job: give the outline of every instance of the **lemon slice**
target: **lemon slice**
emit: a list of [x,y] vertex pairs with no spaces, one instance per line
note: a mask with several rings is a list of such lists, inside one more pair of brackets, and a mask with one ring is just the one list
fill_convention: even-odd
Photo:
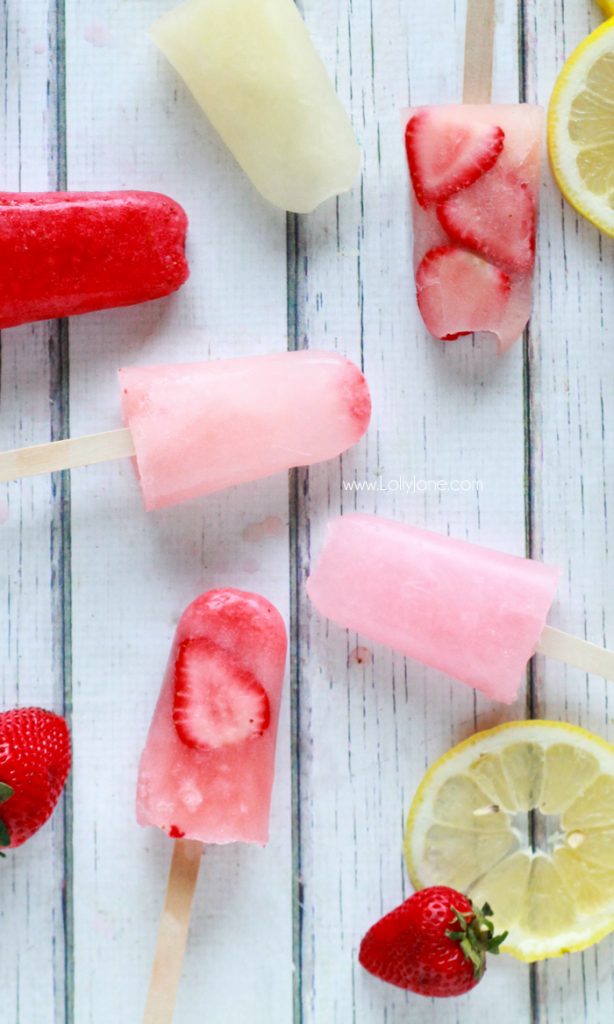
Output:
[[567,61],[555,85],[548,112],[548,148],[553,171],[559,186],[565,197],[581,214],[607,234],[614,236],[614,20],[610,20],[590,35],[575,51]]
[[614,747],[579,727],[539,720],[509,723],[476,735],[452,749],[431,767],[418,789],[408,816],[405,838],[405,852],[410,875],[416,889],[443,883],[464,892],[477,904],[488,902],[493,907],[496,931],[510,931],[502,949],[527,963],[586,948],[614,929]]
[[597,0],[599,5],[608,18],[614,16],[614,0]]

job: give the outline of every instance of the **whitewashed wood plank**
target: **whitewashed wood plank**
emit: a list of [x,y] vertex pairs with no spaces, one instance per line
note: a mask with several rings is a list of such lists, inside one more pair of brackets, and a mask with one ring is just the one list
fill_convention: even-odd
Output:
[[[614,563],[614,528],[611,511],[614,476],[614,409],[611,401],[614,376],[614,298],[610,284],[614,245],[566,205],[550,176],[544,186],[538,298],[532,327],[530,380],[533,392],[532,528],[534,553],[562,567],[563,575],[551,623],[611,647],[614,642]],[[611,937],[586,952],[541,964],[536,972],[536,991],[540,1020],[550,1022],[586,1020],[596,1024],[612,1020],[614,1013],[614,993],[611,983],[614,943]],[[551,4],[533,0],[527,4],[527,70],[529,95],[546,103],[563,61],[600,20],[594,4]],[[577,723],[613,741],[610,683],[540,659],[535,709],[537,715]]]
[[[303,581],[320,548],[327,517],[356,507],[524,554],[523,353],[521,344],[501,360],[487,341],[442,345],[427,337],[415,305],[411,267],[408,186],[399,110],[409,103],[456,101],[461,94],[465,4],[409,5],[392,0],[375,5],[359,0],[324,19],[319,3],[305,2],[306,20],[352,114],[364,152],[363,179],[354,193],[299,224],[296,266],[297,339],[299,344],[331,343],[363,362],[374,396],[374,420],[366,442],[335,465],[312,470],[300,480],[299,581]],[[428,1002],[376,982],[357,966],[357,947],[367,927],[410,893],[400,850],[404,820],[413,794],[429,762],[478,728],[526,713],[523,699],[507,710],[438,675],[377,648],[355,653],[365,642],[322,621],[301,595],[299,604],[301,863],[304,900],[302,924],[302,999],[305,1022],[399,1020],[403,1014],[419,1014],[421,1021],[449,1022],[496,1004],[500,1021],[530,1020],[530,984],[528,970],[507,957],[494,965],[486,983],[461,1002]],[[518,99],[516,5],[498,4],[494,99],[505,103]],[[459,494],[399,494],[394,481],[418,479],[481,480],[483,489]],[[381,492],[343,492],[343,480],[381,481]]]
[[[63,712],[61,592],[51,586],[63,551],[58,546],[59,503],[49,478],[14,483],[0,490],[0,600],[2,607],[1,709],[37,704]],[[4,1018],[16,1024],[57,1024],[64,1019],[65,1002],[64,953],[64,885],[65,879],[63,803],[49,823],[23,847],[9,854],[0,869],[1,924],[5,938],[0,970]],[[61,167],[55,85],[57,60],[56,39],[57,5],[46,0],[22,0],[0,6],[3,71],[0,87],[1,131],[0,159],[2,188],[15,191],[56,188]],[[1,344],[0,441],[3,447],[24,445],[53,437],[60,397],[53,368],[58,354],[58,325],[46,323],[3,331]]]
[[[171,850],[169,840],[155,830],[140,830],[134,821],[134,802],[137,762],[158,693],[177,618],[200,591],[223,584],[261,591],[288,617],[287,481],[284,476],[187,506],[146,515],[129,464],[94,468],[72,476],[72,520],[75,723],[75,887],[84,897],[75,906],[75,1008],[78,1022],[141,1019]],[[285,349],[286,339],[285,216],[265,204],[242,175],[175,75],[147,38],[148,27],[169,5],[159,1],[120,5],[109,0],[76,4],[68,12],[68,169],[70,187],[145,187],[168,192],[184,204],[190,218],[189,250],[191,281],[176,297],[141,308],[94,316],[71,323],[71,426],[74,433],[120,425],[115,367],[134,362],[182,361]],[[288,693],[280,731],[270,846],[265,851],[238,846],[207,850],[199,884],[177,1014],[181,1023],[290,1020],[292,1009],[291,838]]]

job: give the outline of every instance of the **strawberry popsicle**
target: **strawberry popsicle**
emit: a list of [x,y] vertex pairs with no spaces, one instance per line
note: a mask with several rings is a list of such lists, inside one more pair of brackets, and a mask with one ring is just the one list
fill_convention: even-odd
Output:
[[359,175],[360,155],[352,127],[293,0],[188,0],[166,14],[153,26],[152,37],[184,81],[248,177],[265,198],[282,209],[302,213],[309,212],[326,199],[350,188]]
[[184,283],[189,273],[185,255],[187,220],[185,212],[173,199],[157,193],[132,191],[110,192],[0,193],[0,259],[2,267],[0,290],[0,329],[45,319],[58,318],[114,307],[130,305],[168,295]]
[[371,408],[368,387],[361,371],[352,363],[333,352],[301,351],[180,365],[136,367],[119,370],[124,420],[132,436],[139,479],[147,510],[178,503],[237,484],[262,478],[297,466],[304,466],[334,457],[358,441],[368,426]]
[[139,767],[136,817],[141,825],[156,825],[174,838],[186,838],[208,843],[246,842],[265,845],[268,838],[269,810],[274,771],[276,735],[286,655],[286,630],[278,611],[261,596],[231,589],[219,589],[201,595],[186,609],[178,624],[164,682]]
[[538,194],[542,151],[543,109],[525,104],[515,105],[467,104],[423,107],[407,112],[405,138],[411,182],[415,275],[418,305],[427,329],[438,339],[450,341],[473,332],[489,332],[497,337],[499,354],[505,351],[521,336],[531,312]]
[[335,518],[328,526],[326,542],[317,566],[307,582],[307,593],[320,612],[340,625],[439,670],[478,689],[492,699],[511,704],[515,700],[526,664],[537,648],[556,589],[560,570],[539,562],[510,555],[375,516],[356,514]]

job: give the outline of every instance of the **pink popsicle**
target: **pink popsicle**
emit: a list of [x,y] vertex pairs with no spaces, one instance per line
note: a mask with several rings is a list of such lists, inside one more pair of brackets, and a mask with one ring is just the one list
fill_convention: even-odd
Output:
[[274,771],[276,737],[286,655],[286,630],[278,611],[262,596],[231,589],[211,590],[191,603],[179,621],[162,689],[140,763],[137,794],[137,819],[141,825],[155,825],[174,838],[186,838],[208,843],[240,842],[267,844],[270,802]]
[[410,171],[414,236],[414,261],[418,304],[427,329],[441,340],[452,340],[464,334],[483,331],[496,335],[500,354],[519,338],[530,316],[543,127],[543,109],[529,105],[463,105],[420,107],[406,114],[406,147]]
[[527,662],[534,653],[558,584],[559,570],[532,560],[517,557],[371,515],[353,514],[330,521],[324,549],[317,565],[307,583],[307,592],[318,610],[336,623],[471,685],[493,699],[509,704],[515,699]]
[[124,421],[132,433],[139,478],[146,507],[152,509],[174,504],[237,484],[265,477],[293,467],[310,465],[336,456],[358,441],[368,426],[372,406],[365,377],[354,364],[333,352],[301,351],[182,365],[135,367],[119,370]]

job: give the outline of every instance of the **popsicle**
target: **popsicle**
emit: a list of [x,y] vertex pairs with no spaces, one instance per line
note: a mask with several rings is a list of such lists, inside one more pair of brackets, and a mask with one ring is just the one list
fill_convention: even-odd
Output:
[[2,269],[0,289],[0,329],[45,319],[58,318],[114,307],[130,305],[168,295],[184,283],[189,273],[185,252],[187,217],[181,206],[167,196],[152,192],[119,191],[109,192],[0,193],[0,260]]
[[203,844],[241,842],[265,845],[268,838],[270,803],[274,772],[276,738],[287,646],[285,625],[276,608],[260,595],[227,588],[205,592],[188,606],[178,624],[163,685],[140,762],[137,792],[137,819],[142,826],[153,825],[165,831],[176,842],[144,1021],[149,1024],[171,1021]]
[[464,105],[420,106],[405,113],[405,141],[411,184],[415,282],[418,306],[426,327],[435,337],[448,342],[470,333],[489,332],[497,338],[499,354],[504,352],[521,336],[531,312],[536,228],[544,117],[543,109],[528,104],[490,105],[490,95],[494,22],[492,0],[469,0],[466,44]]
[[372,515],[350,514],[330,521],[322,554],[307,583],[307,593],[319,612],[333,621],[472,686],[494,700],[509,704],[515,701],[527,662],[537,650],[614,680],[614,653],[545,625],[556,588],[560,570],[534,560],[518,557]]
[[360,156],[353,130],[293,0],[188,0],[162,17],[152,28],[152,37],[184,81],[248,177],[265,198],[282,209],[302,213],[309,212],[326,199],[350,188],[359,174]]
[[337,456],[358,441],[369,424],[371,405],[367,382],[358,367],[335,352],[304,351],[186,364],[135,367],[119,370],[124,429],[0,454],[0,481],[133,455],[146,508],[151,510],[179,503],[298,466],[305,466]]

